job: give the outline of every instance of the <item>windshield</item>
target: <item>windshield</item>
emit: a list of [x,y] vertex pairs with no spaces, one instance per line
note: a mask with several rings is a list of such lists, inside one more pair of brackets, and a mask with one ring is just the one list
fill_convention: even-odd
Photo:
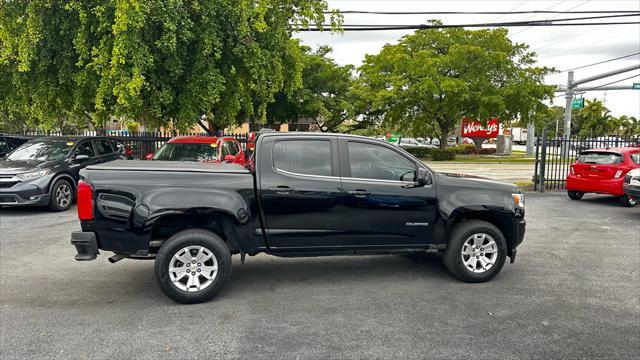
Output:
[[590,153],[584,153],[579,156],[577,160],[578,163],[596,164],[603,165],[608,165],[620,163],[622,162],[622,156],[619,154],[604,152],[599,153],[597,152],[592,152]]
[[43,140],[41,141],[30,141],[20,146],[7,157],[8,160],[17,161],[21,160],[50,161],[60,160],[66,157],[75,143],[74,141],[66,140]]
[[167,143],[160,148],[153,156],[153,160],[180,161],[216,161],[218,158],[218,149],[217,144],[201,143]]

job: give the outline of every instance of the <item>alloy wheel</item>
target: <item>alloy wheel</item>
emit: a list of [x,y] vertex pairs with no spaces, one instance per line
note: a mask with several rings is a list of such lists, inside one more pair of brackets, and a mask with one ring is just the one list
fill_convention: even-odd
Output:
[[490,235],[483,233],[476,233],[466,239],[462,247],[461,256],[464,266],[470,271],[476,273],[484,273],[493,267],[498,258],[498,247],[495,240]]
[[56,189],[55,194],[55,198],[58,205],[62,208],[66,208],[71,202],[71,190],[70,186],[64,183],[59,185]]
[[212,284],[216,277],[218,270],[218,262],[212,251],[202,246],[189,246],[181,249],[173,255],[168,265],[170,278],[174,286],[181,290],[189,292],[195,292],[203,290]]

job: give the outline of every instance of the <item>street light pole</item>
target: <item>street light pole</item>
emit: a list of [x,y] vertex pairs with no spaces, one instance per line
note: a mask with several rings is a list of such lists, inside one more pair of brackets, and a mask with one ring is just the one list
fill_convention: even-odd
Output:
[[567,140],[569,139],[571,133],[571,129],[572,103],[574,90],[573,79],[573,75],[574,75],[573,71],[569,71],[568,73],[567,88],[565,96],[566,101],[565,102],[565,110],[564,133],[564,139]]

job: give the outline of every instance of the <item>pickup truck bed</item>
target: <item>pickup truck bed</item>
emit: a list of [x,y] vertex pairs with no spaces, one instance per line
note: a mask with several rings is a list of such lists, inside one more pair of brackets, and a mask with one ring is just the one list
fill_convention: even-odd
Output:
[[[517,248],[524,236],[524,198],[515,185],[469,176],[434,172],[417,159],[397,147],[368,138],[328,134],[273,134],[260,135],[256,141],[255,170],[250,171],[238,165],[185,162],[138,161],[117,161],[88,167],[82,171],[78,191],[78,208],[82,231],[73,233],[71,241],[78,250],[77,260],[94,260],[100,250],[115,252],[112,262],[125,258],[156,258],[156,278],[167,295],[179,302],[200,302],[211,298],[230,274],[229,259],[232,254],[253,255],[263,252],[279,256],[307,256],[361,254],[391,254],[426,251],[443,251],[445,264],[457,278],[470,282],[487,281],[498,273],[507,256],[514,260]],[[195,267],[201,254],[210,254],[209,260],[215,259],[221,275],[208,281],[189,270],[191,257]],[[179,274],[168,269],[181,269]]]

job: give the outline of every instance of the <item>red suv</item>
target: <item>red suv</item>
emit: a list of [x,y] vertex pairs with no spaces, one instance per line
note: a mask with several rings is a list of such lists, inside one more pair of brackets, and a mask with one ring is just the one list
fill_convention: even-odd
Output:
[[177,161],[193,161],[219,163],[224,162],[245,165],[245,154],[239,142],[234,137],[175,137],[171,139],[155,152],[147,155],[145,159],[152,160]]
[[574,164],[570,165],[570,172],[566,179],[566,185],[569,197],[574,200],[578,200],[583,197],[584,193],[590,193],[607,194],[618,196],[623,204],[630,207],[636,205],[637,200],[634,196],[625,194],[623,188],[623,182],[626,173],[635,168],[640,168],[640,148],[634,147],[627,148],[618,148],[592,149],[581,153]]

